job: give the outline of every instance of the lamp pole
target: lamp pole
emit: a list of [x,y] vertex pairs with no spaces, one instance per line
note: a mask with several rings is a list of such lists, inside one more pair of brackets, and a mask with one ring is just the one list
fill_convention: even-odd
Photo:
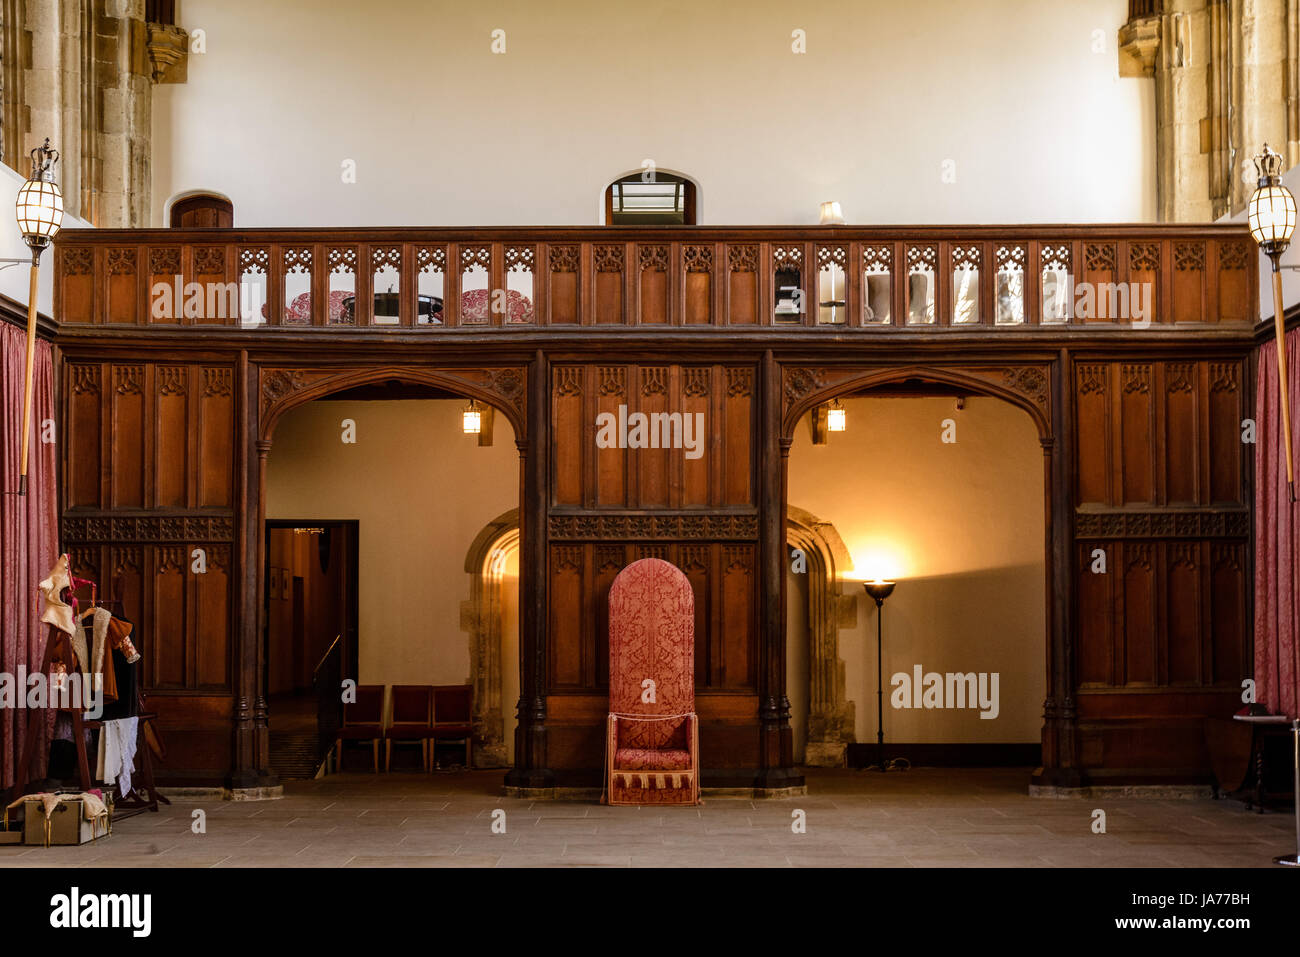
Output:
[[[1295,198],[1281,182],[1282,157],[1264,144],[1263,150],[1254,160],[1259,176],[1258,185],[1248,202],[1248,219],[1252,237],[1271,262],[1274,319],[1279,381],[1279,400],[1283,430],[1289,500],[1296,503],[1290,417],[1290,392],[1287,370],[1284,312],[1281,275],[1281,255],[1288,247],[1296,227],[1297,209]],[[1275,857],[1274,863],[1292,866],[1300,865],[1300,719],[1292,719],[1295,783],[1295,812],[1297,853]]]
[[51,243],[61,226],[63,214],[62,196],[54,177],[54,166],[60,157],[58,151],[51,149],[47,137],[43,145],[31,151],[32,172],[28,181],[20,188],[15,205],[17,221],[24,240],[32,253],[30,275],[26,344],[24,392],[18,495],[26,495],[29,459],[34,385],[34,353],[38,310],[39,262],[41,254]]
[[877,734],[877,768],[882,772],[889,770],[884,755],[883,709],[883,602],[893,593],[896,582],[878,580],[863,582],[866,593],[875,601],[877,609],[877,682],[878,715]]

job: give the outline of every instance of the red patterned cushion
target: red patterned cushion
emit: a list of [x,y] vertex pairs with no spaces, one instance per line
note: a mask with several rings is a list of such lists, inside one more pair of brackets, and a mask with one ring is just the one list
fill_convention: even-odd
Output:
[[[652,715],[677,715],[694,712],[694,598],[690,582],[680,570],[662,559],[648,558],[634,562],[619,573],[609,592],[610,640],[610,712]],[[648,688],[647,681],[653,682],[654,701],[642,700]]]
[[[283,312],[282,321],[288,324],[311,324],[311,293],[305,292],[295,297]],[[329,292],[329,323],[339,323],[343,316],[345,300],[354,294],[339,289]],[[263,304],[261,312],[264,319],[269,319],[269,304]]]
[[690,753],[686,750],[620,748],[615,753],[614,770],[659,771],[682,771],[691,769]]
[[[478,289],[462,292],[461,300],[460,322],[465,323],[479,323],[488,322],[490,317],[491,297],[489,290]],[[534,321],[534,312],[531,300],[515,290],[506,290],[506,321],[512,323],[527,323]]]

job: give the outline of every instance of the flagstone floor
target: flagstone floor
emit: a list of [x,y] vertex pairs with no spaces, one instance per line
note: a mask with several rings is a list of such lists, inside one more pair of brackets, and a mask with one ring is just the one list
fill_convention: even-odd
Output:
[[[0,847],[0,867],[81,866],[175,867],[292,866],[328,867],[717,866],[755,867],[1110,866],[1270,866],[1273,855],[1294,851],[1294,821],[1288,812],[1250,813],[1237,801],[1203,799],[1052,799],[1027,796],[1028,769],[951,770],[922,768],[888,775],[840,770],[809,770],[807,796],[776,800],[710,798],[699,808],[614,808],[588,802],[518,800],[499,796],[503,772],[348,774],[286,785],[284,799],[266,802],[183,802],[118,822],[111,837],[80,847]],[[1093,811],[1106,812],[1106,833],[1093,833]],[[193,833],[194,811],[204,811],[206,832]],[[504,811],[505,833],[493,833],[492,822]],[[796,811],[804,811],[805,831],[795,833]]]

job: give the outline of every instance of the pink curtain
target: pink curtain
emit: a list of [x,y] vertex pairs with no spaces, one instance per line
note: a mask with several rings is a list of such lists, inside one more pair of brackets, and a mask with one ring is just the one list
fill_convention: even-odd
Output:
[[[1296,617],[1297,573],[1300,569],[1300,503],[1290,503],[1286,479],[1285,449],[1281,431],[1276,345],[1271,339],[1259,351],[1256,411],[1256,527],[1254,669],[1258,702],[1274,713],[1283,713],[1294,719],[1300,711],[1300,632]],[[1300,453],[1300,440],[1295,433],[1300,426],[1300,388],[1296,387],[1300,366],[1300,328],[1286,334],[1290,412],[1295,452]],[[1300,494],[1300,474],[1296,490]]]
[[[18,496],[25,357],[25,331],[0,320],[0,403],[3,407],[3,434],[0,440],[1,489],[0,502],[0,671],[15,676],[20,665],[33,672],[39,669],[44,651],[46,627],[38,622],[43,606],[37,587],[57,559],[56,442],[42,442],[42,423],[55,421],[51,348],[48,342],[37,340],[34,367],[33,425],[26,498]],[[24,708],[4,708],[0,710],[0,788],[11,787],[31,713]],[[36,712],[47,716],[30,773],[43,777],[53,712]]]

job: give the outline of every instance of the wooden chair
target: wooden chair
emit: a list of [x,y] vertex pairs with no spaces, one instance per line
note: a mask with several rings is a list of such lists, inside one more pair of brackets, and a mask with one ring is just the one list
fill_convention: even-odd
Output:
[[394,685],[392,689],[389,726],[384,730],[385,748],[385,772],[390,771],[392,750],[395,742],[418,742],[421,750],[422,770],[427,772],[430,766],[429,743],[433,733],[432,719],[434,692],[433,685]]
[[343,771],[343,742],[348,741],[370,741],[372,745],[373,769],[376,774],[379,769],[379,746],[383,736],[383,709],[385,694],[385,685],[357,685],[355,703],[344,703],[342,724],[337,733],[335,743],[337,771]]
[[472,699],[473,695],[472,686],[466,685],[438,686],[433,688],[433,712],[434,718],[430,746],[431,752],[438,740],[464,740],[466,768],[472,768]]
[[633,562],[617,575],[609,592],[609,707],[606,753],[606,798],[608,804],[699,804],[698,722],[694,694],[694,595],[688,578],[674,565],[654,557]]

